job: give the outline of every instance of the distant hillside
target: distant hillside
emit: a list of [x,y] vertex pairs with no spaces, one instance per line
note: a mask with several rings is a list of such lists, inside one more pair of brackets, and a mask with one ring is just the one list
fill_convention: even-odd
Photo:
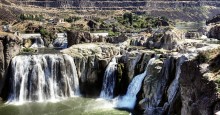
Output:
[[218,0],[111,0],[59,0],[26,0],[18,1],[17,0],[17,4],[24,5],[31,5],[43,7],[50,7],[62,9],[86,10],[130,10],[134,12],[137,12],[155,16],[165,16],[171,19],[177,20],[192,21],[203,21],[220,13],[220,1]]
[[1,0],[0,3],[0,21],[7,22],[14,22],[18,20],[18,15],[22,13],[23,12],[22,9],[21,9],[17,7],[16,6],[14,3],[16,1],[12,0]]
[[109,10],[119,10],[123,9],[130,10],[140,10],[159,9],[176,8],[191,7],[198,7],[207,6],[220,7],[220,1],[216,0],[204,0],[206,1],[200,0],[190,0],[186,1],[176,0],[177,1],[171,0],[119,0],[115,1],[107,0],[17,0],[17,4],[26,5],[32,5],[46,7],[66,8],[79,10],[86,9],[90,9]]

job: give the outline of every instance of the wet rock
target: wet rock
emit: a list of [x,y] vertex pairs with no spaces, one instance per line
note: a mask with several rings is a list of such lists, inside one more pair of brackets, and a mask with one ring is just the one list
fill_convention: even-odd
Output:
[[143,37],[138,37],[140,38],[135,38],[131,39],[130,45],[135,46],[145,46],[146,48],[147,38]]
[[150,66],[148,68],[148,73],[146,77],[145,78],[143,85],[143,90],[142,94],[139,98],[139,105],[143,110],[144,108],[144,114],[148,115],[152,115],[157,114],[157,115],[170,114],[180,114],[181,105],[181,101],[180,96],[178,84],[179,75],[178,73],[180,65],[182,58],[174,59],[176,58],[171,57],[164,60],[158,59]]
[[61,52],[71,55],[73,58],[74,56],[77,72],[79,76],[80,86],[80,90],[83,96],[90,97],[99,97],[100,92],[102,87],[102,83],[105,70],[108,64],[113,57],[119,54],[120,50],[120,48],[118,48],[112,45],[112,44],[103,43],[99,43],[95,44],[92,43],[88,44],[79,44],[71,46],[71,47],[64,50]]

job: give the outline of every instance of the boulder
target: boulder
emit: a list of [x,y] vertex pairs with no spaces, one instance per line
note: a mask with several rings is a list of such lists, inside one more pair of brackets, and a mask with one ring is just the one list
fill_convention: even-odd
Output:
[[171,50],[177,47],[178,41],[182,40],[181,39],[175,32],[176,31],[170,30],[159,30],[155,32],[152,37],[150,37],[147,41],[147,48],[151,48],[149,49],[156,48],[163,48],[167,50]]

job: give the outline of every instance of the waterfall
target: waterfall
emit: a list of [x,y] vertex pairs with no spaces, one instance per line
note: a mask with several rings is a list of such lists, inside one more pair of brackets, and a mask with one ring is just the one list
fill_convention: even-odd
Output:
[[8,102],[11,103],[22,103],[28,101],[37,101],[41,102],[47,100],[51,100],[51,101],[67,97],[71,97],[75,95],[79,95],[80,94],[78,77],[75,65],[73,58],[67,55],[55,54],[41,54],[37,55],[22,55],[16,56],[12,59],[11,66],[10,81],[11,87]]
[[108,99],[112,99],[113,98],[115,83],[116,79],[116,75],[115,73],[117,69],[116,64],[117,66],[116,58],[114,57],[108,65],[105,72],[103,81],[102,90],[100,96],[100,98]]
[[135,105],[136,101],[136,96],[139,91],[141,88],[143,79],[144,79],[146,75],[147,77],[147,73],[149,65],[152,65],[155,59],[156,58],[151,58],[149,61],[145,70],[143,73],[138,75],[134,77],[132,81],[129,85],[127,90],[126,95],[122,96],[120,96],[114,99],[115,102],[114,102],[117,108],[120,108],[133,109]]
[[39,48],[44,47],[45,44],[44,43],[43,39],[39,37],[40,38],[36,38],[35,37],[34,42],[31,46],[31,48]]
[[177,62],[176,73],[175,78],[170,85],[167,91],[168,97],[168,102],[171,103],[176,95],[178,91],[179,87],[179,80],[181,72],[181,67],[182,63],[186,61],[187,59],[187,57],[183,56],[179,57],[179,58]]

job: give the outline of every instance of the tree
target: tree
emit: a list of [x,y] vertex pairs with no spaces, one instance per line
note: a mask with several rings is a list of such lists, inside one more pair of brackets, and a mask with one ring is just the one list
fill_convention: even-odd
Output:
[[125,13],[123,16],[124,20],[128,20],[131,26],[133,23],[133,17],[132,13]]

